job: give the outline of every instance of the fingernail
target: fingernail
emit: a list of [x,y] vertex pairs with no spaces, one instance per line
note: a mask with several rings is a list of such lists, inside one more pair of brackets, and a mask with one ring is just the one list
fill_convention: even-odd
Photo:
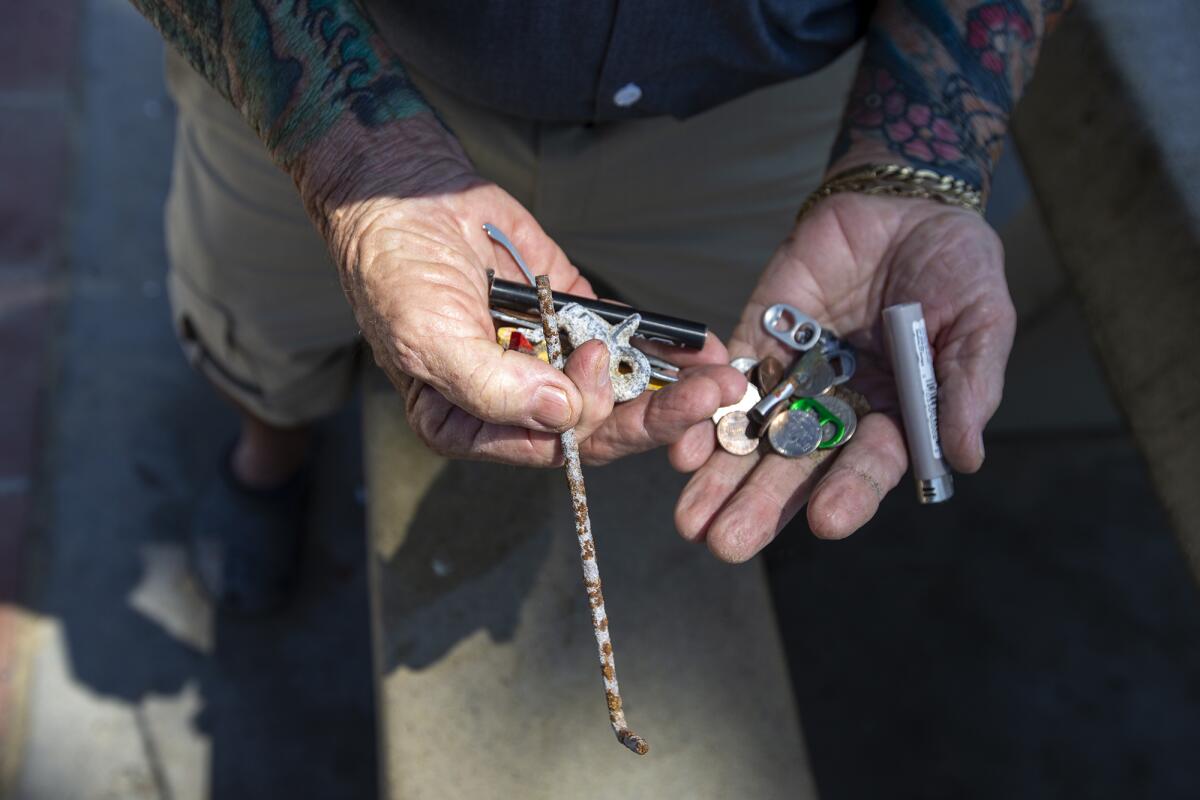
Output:
[[552,386],[546,385],[537,390],[534,397],[534,420],[541,424],[553,428],[560,428],[570,422],[572,410],[566,394],[562,389]]
[[983,436],[981,433],[978,440],[978,452],[980,463],[985,459],[985,449]]

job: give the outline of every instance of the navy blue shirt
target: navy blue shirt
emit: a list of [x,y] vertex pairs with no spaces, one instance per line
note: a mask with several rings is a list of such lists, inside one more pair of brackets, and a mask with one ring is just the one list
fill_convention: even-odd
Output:
[[576,122],[616,120],[653,115],[690,116],[762,86],[808,74],[830,62],[862,36],[874,0],[454,0],[364,0],[385,40],[413,68],[444,88],[480,106],[527,119]]

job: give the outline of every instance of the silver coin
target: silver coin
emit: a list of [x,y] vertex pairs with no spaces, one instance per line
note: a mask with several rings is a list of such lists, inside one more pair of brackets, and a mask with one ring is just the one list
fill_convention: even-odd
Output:
[[[857,423],[857,416],[852,407],[842,399],[832,395],[825,395],[815,399],[828,411],[842,421],[845,431],[841,440],[836,446],[840,447],[850,441],[856,431]],[[821,441],[822,445],[831,440],[836,434],[836,426],[831,422],[827,422],[822,425],[822,436]]]
[[735,455],[746,455],[753,452],[758,448],[759,438],[752,438],[747,435],[749,424],[749,419],[745,411],[733,411],[723,417],[717,425],[717,439],[723,449]]
[[772,420],[767,431],[767,438],[773,450],[780,455],[791,458],[800,457],[814,452],[822,440],[822,431],[816,414],[811,411],[796,409],[781,413]]
[[730,366],[736,369],[744,375],[748,374],[753,367],[758,363],[757,359],[750,357],[739,357],[730,360]]
[[719,408],[714,414],[712,418],[714,423],[719,423],[724,416],[734,411],[748,411],[761,401],[761,395],[757,387],[752,383],[748,383],[747,388],[742,398],[736,403],[732,405]]

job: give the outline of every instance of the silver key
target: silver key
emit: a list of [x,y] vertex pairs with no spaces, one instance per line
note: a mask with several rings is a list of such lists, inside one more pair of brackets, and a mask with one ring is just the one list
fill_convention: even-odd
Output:
[[841,339],[827,329],[822,332],[820,339],[820,346],[826,357],[832,365],[837,376],[833,385],[841,385],[852,378],[856,370],[856,356],[854,347]]
[[719,408],[714,414],[712,418],[714,423],[720,423],[721,418],[727,414],[734,411],[747,412],[758,404],[761,399],[761,395],[757,387],[752,383],[748,381],[746,391],[741,399],[735,404]]
[[852,378],[856,370],[856,358],[853,350],[847,346],[839,346],[839,348],[827,353],[827,358],[836,375],[833,385],[841,385]]
[[[756,386],[749,381],[746,391],[741,399],[735,404],[719,408],[712,417],[714,423],[719,424],[722,417],[733,411],[740,411],[747,412],[761,400],[761,394]],[[730,360],[730,366],[736,369],[744,375],[748,374],[758,362],[754,359],[749,357],[741,357]]]
[[776,416],[771,422],[767,431],[767,438],[773,450],[780,455],[791,458],[800,457],[815,452],[822,440],[822,430],[816,414],[811,411],[798,409],[787,411]]
[[799,359],[787,378],[767,395],[747,413],[750,419],[757,426],[764,426],[793,397],[816,397],[832,387],[837,376],[820,349],[816,348],[808,351]]
[[769,334],[790,348],[801,352],[809,350],[820,340],[823,330],[821,326],[816,320],[790,305],[783,303],[778,303],[767,308],[763,316],[763,326]]

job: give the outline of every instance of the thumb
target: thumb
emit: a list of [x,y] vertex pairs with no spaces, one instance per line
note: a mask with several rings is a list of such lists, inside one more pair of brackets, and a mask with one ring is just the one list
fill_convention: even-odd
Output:
[[480,339],[460,339],[444,352],[434,353],[428,363],[430,375],[426,380],[452,403],[485,422],[518,426],[542,432],[558,432],[571,427],[577,422],[584,404],[577,387],[563,373],[538,359],[516,351],[505,351],[497,342]]
[[946,455],[952,467],[959,471],[969,473],[977,471],[984,460],[983,429],[998,407],[1002,396],[1005,369],[1015,333],[1015,316],[1010,304],[1001,304],[998,308],[967,310],[954,324],[946,337],[947,343],[936,352],[935,362],[941,382],[939,389],[939,432]]

